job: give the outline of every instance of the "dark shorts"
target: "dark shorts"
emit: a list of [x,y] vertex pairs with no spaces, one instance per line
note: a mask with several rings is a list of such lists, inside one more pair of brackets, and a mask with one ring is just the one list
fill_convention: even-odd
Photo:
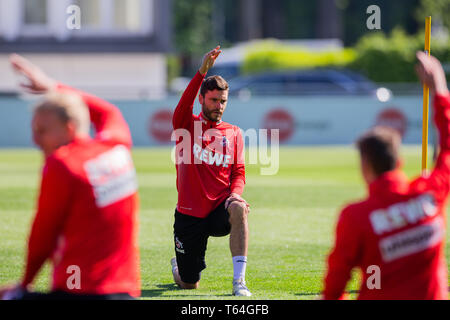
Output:
[[183,214],[175,210],[174,236],[175,250],[178,268],[181,280],[186,283],[192,284],[199,281],[201,271],[206,268],[205,255],[209,236],[219,237],[229,235],[231,228],[229,221],[229,214],[224,205],[225,202],[223,202],[205,218],[199,218]]

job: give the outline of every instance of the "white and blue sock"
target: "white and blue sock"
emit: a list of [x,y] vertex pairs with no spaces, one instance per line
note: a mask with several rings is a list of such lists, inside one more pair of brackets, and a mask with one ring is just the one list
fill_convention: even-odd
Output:
[[232,256],[233,264],[234,275],[233,277],[234,281],[236,281],[240,279],[245,282],[245,274],[247,261],[247,257],[245,256],[234,256],[233,258]]

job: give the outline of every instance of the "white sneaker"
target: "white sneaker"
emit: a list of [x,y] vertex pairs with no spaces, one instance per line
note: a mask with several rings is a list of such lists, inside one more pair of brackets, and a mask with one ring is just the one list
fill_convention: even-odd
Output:
[[252,295],[248,288],[247,289],[246,284],[244,280],[241,279],[233,281],[233,295],[236,296],[250,296]]

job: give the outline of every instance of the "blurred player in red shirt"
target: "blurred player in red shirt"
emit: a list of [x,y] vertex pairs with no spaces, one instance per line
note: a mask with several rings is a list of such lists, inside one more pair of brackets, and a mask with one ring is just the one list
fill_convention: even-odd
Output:
[[[248,239],[248,220],[249,206],[241,196],[245,186],[245,170],[242,133],[238,127],[222,121],[222,116],[226,108],[228,99],[228,84],[221,76],[211,76],[205,79],[206,74],[220,54],[220,46],[205,54],[202,64],[180,99],[173,116],[173,126],[177,139],[176,158],[178,201],[175,212],[174,239],[176,257],[171,260],[174,281],[183,289],[193,289],[198,287],[201,271],[206,268],[205,253],[209,236],[224,236],[230,233],[230,247],[233,263],[233,295],[242,296],[252,295],[245,284],[245,270],[247,261]],[[200,90],[199,101],[202,106],[202,111],[198,116],[193,114],[194,102]]]
[[358,267],[363,273],[358,299],[402,299],[427,300],[448,298],[448,280],[444,249],[445,242],[446,214],[445,205],[450,186],[450,97],[443,69],[438,60],[419,51],[417,57],[419,62],[417,69],[420,80],[429,86],[434,95],[434,119],[440,135],[440,150],[435,167],[432,172],[409,182],[404,173],[398,169],[399,159],[400,135],[393,129],[376,127],[362,136],[357,143],[361,158],[361,170],[369,192],[367,199],[347,206],[341,212],[337,224],[335,245],[328,259],[328,270],[325,278],[324,299],[341,299],[353,268]]
[[[107,102],[56,82],[27,60],[17,55],[12,55],[11,60],[13,68],[27,78],[29,83],[21,85],[29,92],[47,94],[43,101],[34,108],[32,123],[33,140],[43,152],[45,157],[37,209],[29,237],[25,273],[20,284],[3,290],[3,299],[129,299],[140,295],[139,257],[137,239],[137,218],[138,204],[136,175],[130,152],[132,141],[128,126],[117,108]],[[53,262],[53,278],[51,292],[47,294],[31,292],[31,285],[42,265],[49,259]],[[96,132],[94,139],[89,136],[90,120],[93,124]]]

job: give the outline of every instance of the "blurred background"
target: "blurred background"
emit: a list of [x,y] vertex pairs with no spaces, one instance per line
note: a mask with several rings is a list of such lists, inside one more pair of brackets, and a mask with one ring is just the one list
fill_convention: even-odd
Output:
[[[29,98],[18,92],[18,79],[9,66],[8,55],[13,52],[23,54],[58,80],[100,96],[117,104],[130,124],[135,146],[152,146],[170,144],[171,116],[182,92],[200,64],[203,54],[219,43],[224,51],[210,74],[221,74],[230,84],[230,101],[224,119],[245,129],[280,129],[280,142],[288,144],[350,144],[362,130],[379,123],[395,126],[402,134],[406,143],[421,143],[422,90],[414,72],[415,52],[424,48],[424,17],[432,15],[431,53],[442,61],[448,75],[450,71],[450,0],[277,0],[41,0],[0,0],[0,146],[31,146]],[[79,22],[79,28],[70,28],[69,23]],[[79,6],[79,15],[71,9],[71,5]],[[374,4],[377,10],[367,11]],[[196,113],[201,110],[196,102]]]

